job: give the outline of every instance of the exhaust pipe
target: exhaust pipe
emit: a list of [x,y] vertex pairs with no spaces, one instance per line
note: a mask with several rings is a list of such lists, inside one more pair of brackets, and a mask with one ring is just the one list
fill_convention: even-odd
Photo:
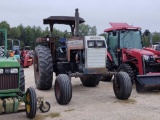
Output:
[[79,16],[78,9],[76,9],[75,12],[75,36],[79,36]]

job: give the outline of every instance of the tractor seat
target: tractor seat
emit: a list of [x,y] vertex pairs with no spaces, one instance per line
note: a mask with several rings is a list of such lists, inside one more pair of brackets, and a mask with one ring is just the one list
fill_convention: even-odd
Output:
[[60,45],[59,49],[63,50],[64,53],[66,50],[66,38],[60,38],[59,42],[60,44]]

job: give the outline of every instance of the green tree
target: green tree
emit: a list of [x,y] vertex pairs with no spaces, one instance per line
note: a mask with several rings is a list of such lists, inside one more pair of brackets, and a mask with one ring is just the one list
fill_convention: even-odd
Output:
[[9,37],[10,31],[10,26],[6,21],[2,21],[0,24],[0,28],[3,29],[7,29],[7,34]]
[[97,30],[96,26],[92,26],[94,27],[90,27],[90,31],[89,34],[92,35],[96,35],[97,34]]
[[80,24],[79,27],[79,34],[83,36],[90,35],[96,35],[97,34],[97,30],[96,26],[94,26],[92,27],[86,24]]
[[82,36],[89,35],[91,27],[88,25],[84,24],[80,24],[79,27],[79,34]]
[[160,33],[154,32],[156,33],[152,34],[153,38],[151,39],[153,39],[153,43],[156,42],[160,42]]
[[107,34],[106,33],[102,33],[98,35],[100,36],[104,36],[106,40],[106,36]]
[[0,24],[0,28],[10,30],[10,26],[6,21],[2,21]]
[[20,31],[17,27],[13,27],[11,28],[10,29],[10,36],[9,37],[13,39],[15,39],[19,38],[20,34],[21,35]]

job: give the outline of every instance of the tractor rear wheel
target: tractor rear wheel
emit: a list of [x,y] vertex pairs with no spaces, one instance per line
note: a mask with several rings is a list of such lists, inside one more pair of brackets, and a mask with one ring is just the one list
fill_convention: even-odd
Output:
[[90,76],[92,75],[87,75],[85,76],[80,78],[83,85],[83,86],[88,87],[94,87],[98,85],[99,84],[99,80],[97,76],[95,75]]
[[26,100],[25,106],[26,110],[26,114],[28,118],[34,118],[36,114],[37,106],[37,101],[36,94],[34,89],[30,87],[30,88],[27,89],[26,94],[26,98],[25,102]]
[[115,94],[118,99],[125,100],[129,98],[131,94],[132,90],[132,85],[131,80],[128,74],[124,72],[118,72],[115,76],[113,80],[113,89]]
[[51,88],[52,87],[53,75],[53,67],[52,56],[49,48],[45,46],[41,45],[39,45],[35,48],[34,61],[34,70],[35,82],[37,89],[43,90],[47,90]]
[[121,72],[125,72],[130,76],[132,83],[132,85],[135,81],[135,75],[133,70],[129,64],[123,63],[125,64],[121,64],[117,70],[118,72],[123,71]]
[[100,81],[109,82],[112,80],[113,75],[109,76],[106,76]]
[[25,92],[25,80],[24,71],[23,67],[20,67],[20,90],[23,92]]
[[56,99],[59,104],[64,105],[69,103],[72,97],[72,87],[70,77],[69,79],[68,75],[64,74],[59,74],[56,79],[55,82],[54,91],[55,89],[55,95]]

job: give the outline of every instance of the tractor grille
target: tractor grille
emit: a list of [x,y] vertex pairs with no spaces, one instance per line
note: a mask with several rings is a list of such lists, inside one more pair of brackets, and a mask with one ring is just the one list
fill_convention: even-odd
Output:
[[87,59],[86,57],[87,64],[86,62],[87,66],[85,67],[90,68],[102,68],[106,67],[106,49],[104,48],[90,48],[88,49],[87,50]]
[[18,74],[3,74],[1,75],[0,76],[0,90],[13,89],[19,88],[18,87],[19,82],[18,79]]

